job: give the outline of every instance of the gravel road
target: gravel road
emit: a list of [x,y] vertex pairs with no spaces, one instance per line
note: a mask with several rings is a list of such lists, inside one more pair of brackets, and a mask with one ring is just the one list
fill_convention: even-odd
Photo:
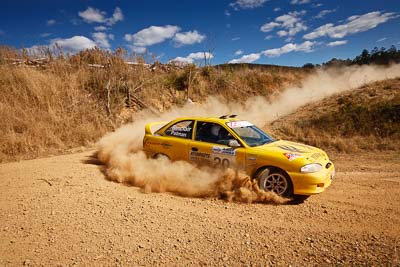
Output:
[[276,205],[229,203],[223,200],[186,198],[164,193],[143,193],[140,189],[106,180],[99,165],[90,157],[94,151],[11,163],[0,164],[0,266],[92,266],[187,265],[263,266],[268,265],[291,266],[332,265],[400,265],[400,161],[397,153],[378,152],[361,154],[332,155],[337,168],[337,175],[332,185],[326,192],[308,199],[305,203],[298,205]]

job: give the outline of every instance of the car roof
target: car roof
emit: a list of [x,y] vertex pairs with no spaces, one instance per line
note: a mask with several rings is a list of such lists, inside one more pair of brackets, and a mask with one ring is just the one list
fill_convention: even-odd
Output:
[[225,116],[217,117],[181,117],[174,120],[174,121],[189,120],[197,120],[209,122],[225,123],[235,121],[242,121],[242,120],[236,117],[229,117],[229,115],[223,115]]

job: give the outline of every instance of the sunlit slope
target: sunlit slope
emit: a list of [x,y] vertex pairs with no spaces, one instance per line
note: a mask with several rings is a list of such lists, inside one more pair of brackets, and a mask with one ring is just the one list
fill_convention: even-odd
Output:
[[400,79],[398,78],[368,84],[359,88],[326,98],[321,101],[316,102],[303,106],[295,112],[278,120],[273,122],[270,127],[275,134],[281,138],[294,139],[325,148],[329,148],[336,149],[340,151],[349,151],[367,149],[391,150],[399,148],[400,138]]

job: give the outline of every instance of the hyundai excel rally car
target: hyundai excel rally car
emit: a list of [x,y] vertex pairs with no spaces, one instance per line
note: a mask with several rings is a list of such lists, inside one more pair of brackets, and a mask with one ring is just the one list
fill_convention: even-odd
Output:
[[[321,193],[330,185],[335,173],[334,166],[324,151],[315,147],[283,140],[276,140],[248,121],[240,120],[234,115],[215,118],[190,117],[176,119],[168,123],[150,123],[145,126],[145,134],[143,142],[143,148],[148,157],[165,156],[174,161],[183,160],[199,165],[209,165],[214,167],[237,168],[257,180],[260,188],[267,191],[272,191],[284,197],[299,197]],[[156,131],[152,132],[153,127],[164,125]]]

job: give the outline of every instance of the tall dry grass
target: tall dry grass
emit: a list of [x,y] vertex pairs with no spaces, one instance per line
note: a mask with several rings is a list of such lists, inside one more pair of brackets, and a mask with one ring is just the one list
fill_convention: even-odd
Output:
[[36,156],[59,151],[78,146],[86,145],[95,141],[107,131],[111,129],[111,123],[106,120],[105,111],[99,105],[98,101],[88,92],[84,89],[87,78],[87,72],[81,69],[71,72],[63,72],[53,73],[49,71],[45,72],[27,67],[18,67],[0,66],[0,100],[0,111],[2,115],[0,119],[0,161]]
[[[241,102],[254,95],[271,96],[289,85],[294,85],[309,74],[309,70],[294,68],[251,69],[245,66],[233,69],[206,66],[201,68],[190,65],[183,68],[162,65],[157,63],[150,68],[143,64],[129,65],[124,61],[143,62],[143,58],[138,58],[119,48],[113,52],[101,50],[96,48],[84,51],[76,55],[66,56],[58,48],[53,51],[47,50],[43,53],[48,59],[46,64],[35,64],[35,56],[30,55],[27,50],[22,51],[9,47],[0,47],[0,132],[0,161],[6,161],[41,156],[51,153],[60,153],[70,148],[91,145],[107,132],[132,119],[136,111],[144,107],[137,102],[127,103],[129,92],[147,106],[157,111],[162,112],[174,106],[186,103],[188,97],[194,101],[203,101],[210,95],[221,96],[230,101]],[[97,67],[88,66],[95,63]]]

